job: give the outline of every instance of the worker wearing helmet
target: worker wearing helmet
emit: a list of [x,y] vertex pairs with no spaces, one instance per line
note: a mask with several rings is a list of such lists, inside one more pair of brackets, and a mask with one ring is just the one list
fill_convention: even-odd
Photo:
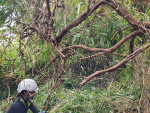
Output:
[[27,113],[28,109],[29,109],[34,113],[39,113],[39,111],[36,107],[30,100],[31,99],[33,99],[36,94],[36,92],[38,89],[38,87],[35,81],[31,79],[25,79],[23,80],[19,83],[17,91],[18,91],[17,97],[18,95],[18,97],[12,105],[8,110],[6,113]]

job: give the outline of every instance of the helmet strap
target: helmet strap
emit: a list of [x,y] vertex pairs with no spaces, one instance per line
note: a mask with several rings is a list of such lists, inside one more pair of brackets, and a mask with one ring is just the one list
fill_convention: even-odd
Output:
[[29,99],[28,101],[28,96],[27,96],[23,94],[21,94],[21,97],[24,101],[25,106],[27,107],[28,105]]
[[25,100],[29,101],[28,100],[29,93],[26,97],[26,95],[23,95],[25,99]]
[[28,95],[25,95],[24,93],[20,95],[22,96],[20,97],[24,98],[25,101],[29,101],[28,100],[29,93]]

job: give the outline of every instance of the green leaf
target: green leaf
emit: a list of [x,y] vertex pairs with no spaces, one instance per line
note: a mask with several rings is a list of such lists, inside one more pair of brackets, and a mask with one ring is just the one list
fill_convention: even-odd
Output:
[[7,1],[5,4],[5,9],[7,6]]
[[4,0],[2,0],[2,7],[4,3]]
[[77,15],[79,15],[80,9],[82,3],[80,2],[78,5]]
[[71,6],[78,0],[74,0],[71,4],[70,6]]
[[137,39],[142,42],[142,37],[141,39],[138,35],[137,38]]
[[129,6],[131,5],[131,0],[128,0]]
[[146,15],[146,19],[147,17],[150,13],[150,9],[149,9]]

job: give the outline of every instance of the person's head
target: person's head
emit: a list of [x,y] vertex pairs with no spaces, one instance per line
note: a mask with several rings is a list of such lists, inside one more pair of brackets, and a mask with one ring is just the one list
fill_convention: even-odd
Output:
[[18,91],[18,95],[23,95],[25,99],[29,100],[32,99],[33,99],[34,95],[35,97],[36,92],[38,89],[38,87],[36,83],[33,79],[25,79],[23,80],[19,83],[17,91]]

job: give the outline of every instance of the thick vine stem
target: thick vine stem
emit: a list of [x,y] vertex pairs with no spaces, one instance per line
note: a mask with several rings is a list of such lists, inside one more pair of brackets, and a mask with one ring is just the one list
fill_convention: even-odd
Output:
[[[100,53],[95,54],[91,56],[80,58],[80,60],[85,60],[93,58],[98,56],[104,54],[104,52],[100,52]],[[111,54],[110,52],[110,54],[121,57],[127,57],[127,55],[124,55],[112,52]]]
[[132,27],[133,26],[129,26],[127,27],[126,27],[116,32],[112,38],[110,39],[113,40],[118,33],[127,29]]
[[123,38],[121,39],[123,40],[121,40],[112,47],[107,49],[95,48],[87,47],[83,45],[76,45],[68,47],[63,50],[64,52],[65,50],[68,51],[70,49],[79,48],[83,49],[89,52],[105,52],[102,54],[106,53],[113,52],[124,43],[129,39],[132,38],[132,37],[144,32],[144,30],[140,29],[142,30],[138,30],[133,32],[127,36]]
[[131,24],[131,26],[144,29],[147,28],[149,29],[150,27],[150,22],[141,22],[144,27],[140,24],[138,19],[137,19],[129,13],[123,5],[118,2],[115,1],[115,2],[111,0],[98,0],[98,1],[94,3],[94,4],[89,7],[88,12],[87,11],[83,12],[80,16],[73,20],[72,22],[65,26],[55,38],[56,39],[51,40],[55,43],[56,41],[56,43],[60,43],[63,37],[69,30],[78,25],[83,21],[92,13],[99,7],[103,5],[107,5],[114,9],[118,14]]
[[82,84],[82,86],[93,78],[97,76],[100,76],[101,74],[105,74],[104,73],[113,71],[117,69],[122,65],[129,61],[131,59],[136,56],[147,48],[150,47],[150,43],[147,44],[136,50],[136,51],[129,55],[124,59],[120,62],[114,66],[105,70],[99,71],[97,71],[91,75],[85,78],[80,84],[81,86]]

